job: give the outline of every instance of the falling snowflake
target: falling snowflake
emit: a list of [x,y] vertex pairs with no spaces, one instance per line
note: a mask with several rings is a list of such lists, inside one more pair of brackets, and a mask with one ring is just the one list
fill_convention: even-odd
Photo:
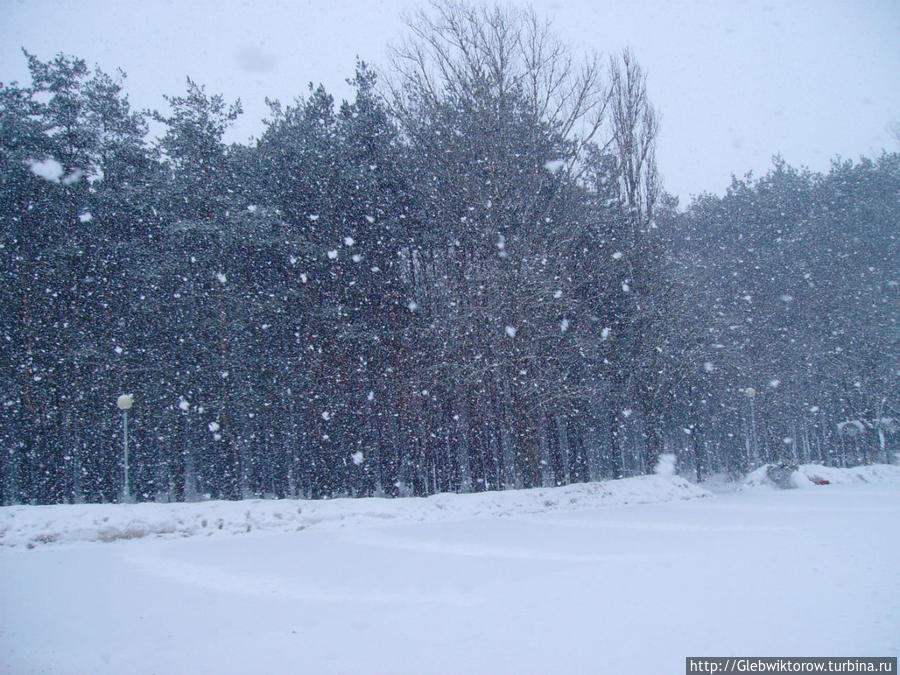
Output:
[[337,259],[338,255],[338,251],[336,249],[332,249],[327,252],[327,257],[332,260]]
[[67,186],[72,185],[80,181],[85,175],[83,170],[79,169],[74,169],[69,175],[65,176],[62,180],[62,184]]
[[617,251],[612,254],[612,258],[615,260],[620,260],[623,256],[624,255],[621,251]]
[[216,272],[215,275],[216,279],[222,284],[226,284],[227,280],[227,279],[226,275],[222,272]]
[[220,426],[216,421],[213,421],[209,423],[208,428],[210,432],[215,432],[219,431],[221,427]]
[[516,327],[509,325],[508,324],[505,328],[505,332],[507,336],[511,338],[515,338],[518,329]]
[[569,325],[569,320],[564,318],[560,323],[560,328],[561,332],[565,333],[568,329],[570,324]]
[[319,219],[319,215],[315,214],[310,214],[309,216],[308,214],[308,219],[312,222],[314,222],[318,220]]
[[418,308],[419,307],[417,302],[413,300],[407,304],[407,308],[412,312],[415,312]]
[[361,465],[364,461],[364,455],[361,451],[357,451],[351,455],[351,459],[356,466]]
[[328,411],[323,411],[320,416],[324,419],[322,420],[328,421],[330,420],[332,416],[330,412]]
[[41,161],[35,160],[28,160],[29,168],[33,174],[51,182],[59,182],[64,173],[64,169],[60,163],[54,159],[49,158]]
[[560,159],[545,161],[544,168],[554,174],[560,171],[565,165],[565,161]]
[[350,247],[354,246],[355,242],[355,240],[350,236],[345,236],[343,240],[344,245],[348,247]]

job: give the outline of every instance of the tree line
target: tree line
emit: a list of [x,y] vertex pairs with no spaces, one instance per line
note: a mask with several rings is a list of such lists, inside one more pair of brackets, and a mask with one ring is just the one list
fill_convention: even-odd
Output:
[[676,453],[683,471],[740,473],[766,461],[815,461],[841,465],[890,460],[895,449],[900,365],[898,344],[900,155],[836,163],[826,176],[792,168],[778,160],[768,176],[735,180],[724,196],[700,195],[683,211],[663,190],[653,157],[659,117],[648,99],[645,75],[631,52],[578,60],[534,12],[445,1],[409,18],[407,36],[382,74],[360,61],[352,81],[356,97],[338,105],[321,85],[285,105],[273,101],[261,137],[245,145],[222,141],[242,108],[189,79],[163,112],[132,111],[121,81],[67,54],[46,61],[26,52],[32,83],[0,84],[0,373],[0,496],[4,504],[118,500],[124,491],[122,421],[115,398],[129,392],[129,483],[140,500],[414,494],[554,485],[647,473],[663,451]]

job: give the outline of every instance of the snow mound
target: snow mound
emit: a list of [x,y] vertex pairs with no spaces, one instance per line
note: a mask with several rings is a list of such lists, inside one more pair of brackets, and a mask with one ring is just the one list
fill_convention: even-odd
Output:
[[[831,484],[877,483],[900,484],[900,466],[882,464],[878,464],[848,468],[837,468],[814,464],[804,464],[798,466],[790,476],[791,487],[798,488],[816,487]],[[778,487],[772,477],[773,468],[777,469],[779,465],[766,464],[747,475],[739,489],[772,488]]]
[[665,502],[706,497],[709,492],[677,476],[654,475],[602,482],[576,484],[554,488],[538,488],[464,494],[440,494],[425,498],[345,498],[329,500],[274,500],[214,501],[190,503],[92,504],[79,505],[15,506],[0,508],[0,546],[23,546],[30,548],[40,545],[85,542],[107,542],[147,537],[183,537],[232,535],[253,532],[283,532],[300,531],[310,527],[340,527],[376,522],[415,522],[490,518],[558,510],[576,510],[607,506]]
[[676,464],[677,462],[675,454],[661,454],[654,469],[654,473],[658,475],[671,476],[676,474]]

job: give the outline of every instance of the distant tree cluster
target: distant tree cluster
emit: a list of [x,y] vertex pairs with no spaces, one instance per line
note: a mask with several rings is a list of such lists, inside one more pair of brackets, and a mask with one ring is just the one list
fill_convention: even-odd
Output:
[[[700,430],[699,462],[740,471],[768,461],[813,461],[833,465],[892,462],[900,445],[900,154],[885,154],[875,161],[835,162],[827,176],[793,169],[777,159],[773,170],[760,180],[734,180],[725,197],[700,197],[667,229],[671,238],[667,250],[684,285],[679,298],[685,307],[677,320],[686,336],[694,335],[694,361],[705,365],[699,383],[689,382],[681,394]],[[744,444],[743,453],[733,446],[740,439]]]
[[631,53],[579,62],[534,13],[510,9],[474,7],[448,0],[410,18],[408,36],[381,80],[361,61],[353,80],[355,99],[338,106],[321,86],[286,106],[274,101],[263,134],[249,145],[225,145],[223,135],[242,110],[190,80],[162,114],[131,111],[120,81],[65,54],[46,62],[26,53],[32,83],[0,85],[0,494],[3,504],[118,500],[125,485],[118,394],[131,393],[129,481],[139,500],[414,494],[554,485],[650,472],[662,452],[674,452],[683,471],[736,473],[768,461],[819,461],[832,464],[890,461],[900,409],[899,273],[900,155],[835,165],[827,176],[796,171],[779,162],[766,178],[735,181],[724,197],[700,196],[682,213],[662,191],[653,156],[658,118],[647,97],[645,76]]

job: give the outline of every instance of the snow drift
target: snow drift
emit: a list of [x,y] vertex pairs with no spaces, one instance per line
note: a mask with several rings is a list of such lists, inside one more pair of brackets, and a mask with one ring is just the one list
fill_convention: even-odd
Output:
[[[831,484],[878,483],[900,484],[900,466],[880,464],[854,467],[850,468],[837,468],[814,464],[804,464],[798,466],[792,473],[790,477],[791,487],[799,488],[820,487]],[[749,474],[743,481],[740,489],[769,488],[774,488],[778,487],[772,479],[771,469],[779,465],[766,464],[760,467]]]
[[424,498],[346,498],[330,500],[275,500],[213,501],[189,503],[98,504],[0,507],[0,546],[33,546],[57,543],[103,542],[152,536],[175,537],[230,535],[259,531],[285,532],[300,531],[310,527],[336,527],[365,522],[411,522],[493,517],[558,510],[576,510],[608,505],[663,502],[706,497],[710,492],[674,475],[651,475],[596,483],[576,484],[554,488],[539,488],[467,494],[440,494]]

